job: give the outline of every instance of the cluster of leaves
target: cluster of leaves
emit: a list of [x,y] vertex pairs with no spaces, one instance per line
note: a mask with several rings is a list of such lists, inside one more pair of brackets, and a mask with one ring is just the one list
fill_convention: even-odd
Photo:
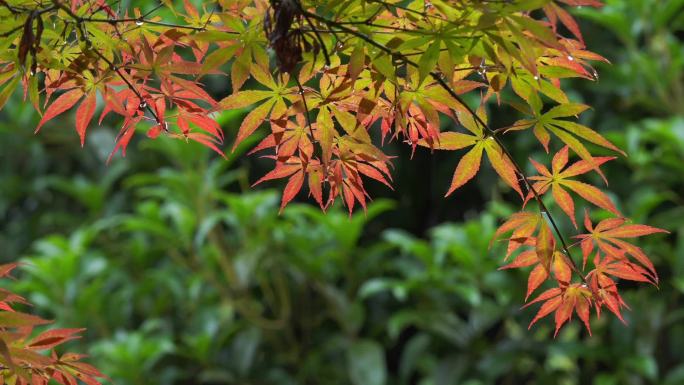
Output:
[[[17,304],[29,305],[25,299],[5,289],[0,289],[0,357],[0,384],[20,384],[47,385],[49,381],[53,380],[62,385],[76,385],[79,380],[88,385],[99,385],[104,376],[95,367],[80,361],[85,356],[72,353],[57,354],[54,348],[68,341],[79,338],[78,334],[85,329],[51,329],[34,336],[34,327],[46,324],[50,322],[39,317],[14,310],[12,304]],[[7,278],[12,270],[16,268],[16,264],[0,265],[0,278]],[[47,351],[49,355],[40,354]]]
[[[355,0],[320,2],[293,0],[221,0],[200,10],[187,0],[179,12],[170,1],[163,2],[182,23],[174,25],[154,17],[154,11],[123,13],[102,0],[83,2],[10,0],[1,2],[0,82],[7,83],[0,93],[0,106],[21,82],[26,96],[40,112],[43,93],[45,106],[38,129],[58,115],[76,106],[76,129],[82,141],[101,99],[100,121],[111,112],[124,118],[113,153],[125,150],[140,122],[151,121],[147,134],[151,139],[161,135],[200,142],[218,152],[224,136],[211,114],[221,110],[254,107],[241,123],[233,149],[266,123],[271,133],[252,150],[274,160],[275,168],[255,183],[287,177],[281,204],[281,211],[304,187],[324,211],[339,198],[350,212],[358,205],[365,209],[369,197],[364,185],[369,179],[391,186],[391,158],[378,147],[386,140],[404,141],[414,152],[419,146],[435,150],[468,150],[458,162],[447,195],[451,194],[478,174],[484,153],[501,180],[519,194],[524,204],[534,198],[537,208],[514,215],[498,230],[498,236],[511,232],[508,254],[519,253],[509,267],[537,266],[530,273],[528,296],[547,280],[557,285],[530,303],[544,302],[535,320],[555,311],[556,331],[576,312],[588,327],[592,307],[598,315],[604,305],[619,317],[624,303],[618,293],[616,278],[657,283],[657,276],[647,256],[637,247],[620,239],[662,231],[645,225],[627,224],[609,198],[594,186],[570,178],[592,171],[602,176],[600,165],[613,158],[593,156],[591,146],[621,151],[593,129],[571,120],[589,107],[571,102],[561,87],[562,78],[598,79],[589,61],[607,61],[586,49],[580,29],[564,6],[601,6],[598,0],[480,1],[415,1]],[[566,189],[616,216],[593,226],[588,215],[584,225],[590,233],[579,236],[583,260],[581,270],[542,197],[548,191],[576,227],[573,200]],[[504,138],[520,131],[531,131],[548,153],[553,136],[565,145],[552,159],[551,169],[533,161],[541,176],[529,177],[507,149]],[[488,124],[486,104],[491,100],[514,107],[528,117],[495,129]],[[216,102],[203,88],[204,77],[221,73],[230,64],[231,95]],[[462,131],[441,131],[447,121]],[[565,169],[571,151],[580,159]],[[593,269],[584,272],[591,253]],[[471,106],[465,99],[477,99],[478,107]]]

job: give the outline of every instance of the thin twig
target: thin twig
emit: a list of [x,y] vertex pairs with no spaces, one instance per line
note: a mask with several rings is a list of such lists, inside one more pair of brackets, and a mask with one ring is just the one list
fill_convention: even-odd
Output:
[[319,33],[315,31],[315,28],[313,24],[308,15],[308,12],[304,11],[304,10],[299,3],[298,1],[297,3],[298,5],[302,14],[312,30],[314,30],[314,34],[319,42],[320,45],[324,55],[325,61],[327,66],[330,66],[331,64],[330,58],[327,49],[323,40]]
[[302,99],[303,104],[305,111],[305,115],[307,123],[311,136],[312,142],[315,142],[315,138],[314,135],[311,121],[310,117],[310,113],[307,104],[303,87],[297,76],[293,76],[293,78],[298,88],[298,91]]

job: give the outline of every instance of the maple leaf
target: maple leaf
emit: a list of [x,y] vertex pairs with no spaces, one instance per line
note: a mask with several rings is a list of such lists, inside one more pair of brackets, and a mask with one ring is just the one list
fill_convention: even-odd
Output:
[[366,202],[369,197],[364,187],[362,174],[389,186],[388,178],[391,181],[391,175],[387,166],[390,159],[374,146],[364,141],[348,135],[340,136],[338,147],[335,153],[339,159],[332,162],[329,167],[330,175],[330,198],[341,194],[351,216],[355,202],[359,202],[363,209],[366,210]]
[[230,95],[218,102],[217,108],[226,109],[242,108],[256,103],[261,102],[257,107],[251,110],[243,120],[233,145],[232,150],[234,151],[241,142],[248,137],[270,116],[273,118],[278,118],[286,111],[285,96],[293,93],[293,89],[286,86],[289,78],[286,74],[280,77],[280,81],[276,81],[271,74],[266,72],[259,66],[252,66],[250,72],[256,81],[269,89],[267,90],[253,90],[239,91]]
[[544,282],[550,278],[552,272],[557,282],[562,286],[566,286],[569,284],[572,272],[571,264],[563,253],[559,251],[554,251],[551,257],[545,259],[541,258],[535,250],[528,250],[519,254],[511,263],[499,268],[500,270],[525,267],[536,265],[529,274],[525,301]]
[[[479,170],[483,153],[486,153],[491,165],[502,180],[517,192],[522,198],[523,195],[519,185],[515,167],[512,162],[495,139],[484,132],[480,124],[472,116],[465,114],[460,114],[458,118],[461,123],[471,134],[447,132],[440,132],[437,138],[433,140],[422,139],[417,141],[417,145],[443,150],[451,150],[472,147],[460,160],[454,172],[450,186],[445,196],[448,196],[475,176]],[[477,114],[482,121],[486,123],[486,117],[482,107]]]
[[598,284],[610,276],[622,279],[641,282],[653,283],[650,273],[640,266],[625,260],[624,258],[616,258],[608,256],[603,257],[597,252],[593,261],[595,268],[587,274],[587,280],[592,283],[592,289],[609,286],[602,283]]
[[519,254],[511,263],[499,268],[499,270],[524,267],[536,265],[529,274],[526,296],[525,300],[545,281],[549,278],[552,273],[561,287],[569,286],[573,267],[572,262],[561,252],[556,249],[556,242],[552,232],[545,220],[539,221],[539,231],[536,237],[527,236],[523,243],[529,245],[534,246],[534,250],[526,250]]
[[[642,249],[637,246],[623,240],[625,238],[633,238],[658,233],[669,233],[668,231],[650,226],[638,224],[627,224],[625,218],[610,218],[601,221],[594,227],[587,213],[585,213],[585,217],[584,224],[589,233],[576,236],[580,240],[580,244],[583,256],[583,266],[585,265],[588,257],[596,247],[608,257],[607,261],[616,260],[626,262],[627,258],[631,257],[637,261],[640,265],[646,268],[649,278],[654,283],[658,283],[658,277],[654,265]],[[629,268],[633,264],[629,264],[622,267]]]
[[538,312],[529,324],[528,329],[532,327],[538,320],[547,316],[555,311],[555,325],[554,338],[562,326],[572,318],[573,311],[577,314],[584,324],[591,336],[591,331],[589,319],[592,302],[592,293],[584,284],[573,284],[563,288],[553,288],[546,291],[529,303],[523,307],[527,307],[538,302],[543,302]]
[[597,316],[600,316],[601,308],[605,306],[614,314],[616,315],[621,322],[626,323],[621,313],[621,308],[628,307],[619,294],[617,288],[617,284],[609,277],[608,273],[609,269],[612,270],[605,262],[601,261],[601,256],[597,253],[594,264],[598,267],[589,273],[586,278],[589,284],[590,289],[594,295]]
[[573,103],[567,103],[553,107],[543,114],[540,113],[541,103],[534,112],[535,118],[516,122],[515,126],[515,130],[520,130],[533,126],[533,131],[535,135],[545,148],[548,153],[549,149],[550,132],[555,135],[578,155],[581,159],[585,161],[598,173],[605,179],[605,177],[599,168],[599,164],[579,139],[584,140],[620,153],[624,155],[625,153],[609,141],[592,129],[583,125],[567,120],[561,118],[579,115],[589,107],[585,105]]
[[506,259],[516,250],[525,244],[526,244],[538,227],[543,219],[539,213],[535,213],[523,211],[512,214],[509,219],[498,228],[492,238],[490,244],[501,237],[504,233],[512,232],[511,237],[510,235],[506,255]]
[[[3,374],[4,378],[12,378],[12,382],[19,384],[47,384],[50,377],[64,385],[77,385],[76,377],[89,385],[100,385],[100,379],[107,378],[94,367],[80,361],[84,356],[71,353],[67,353],[63,356],[64,360],[59,360],[53,348],[70,340],[76,339],[84,329],[53,329],[45,331],[32,338],[34,327],[51,322],[41,318],[12,309],[10,304],[16,302],[27,303],[24,299],[2,288],[2,298],[0,302],[0,327],[3,331],[0,336],[0,359],[5,367]],[[10,264],[0,265],[0,278],[8,277],[12,270],[16,268],[19,264]],[[43,355],[37,351],[47,351],[50,355]]]
[[[569,189],[595,205],[611,212],[621,217],[620,213],[607,195],[597,188],[591,185],[578,181],[569,178],[585,173],[615,157],[595,157],[592,164],[584,160],[578,161],[563,170],[568,162],[568,146],[564,146],[553,158],[551,171],[545,166],[531,159],[532,164],[541,175],[528,177],[528,179],[536,181],[533,186],[538,195],[544,195],[550,188],[555,201],[572,221],[573,225],[577,228],[574,209],[574,202],[565,188]],[[526,198],[525,203],[534,197],[533,193],[529,192]]]
[[[423,81],[418,73],[414,73],[409,79],[410,83],[408,90],[404,91],[399,98],[397,119],[395,119],[396,127],[396,134],[401,133],[406,136],[414,152],[417,145],[423,146],[427,144],[431,149],[441,141],[440,125],[441,127],[440,113],[457,122],[453,111],[461,112],[468,115],[468,111],[458,101],[443,88],[437,84]],[[479,87],[485,87],[484,83],[466,80],[457,80],[452,83],[454,92],[458,95],[471,91]],[[480,110],[480,117],[486,120],[486,115]]]
[[282,211],[287,204],[292,200],[302,187],[304,179],[304,167],[300,161],[295,156],[287,162],[281,162],[277,163],[275,168],[255,182],[252,186],[257,185],[265,181],[284,178],[289,178],[288,182],[282,197],[280,210]]

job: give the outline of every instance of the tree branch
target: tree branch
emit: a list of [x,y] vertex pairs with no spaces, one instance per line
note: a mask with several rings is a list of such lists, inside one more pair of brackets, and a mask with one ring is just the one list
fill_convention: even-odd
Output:
[[[473,109],[467,105],[463,99],[448,85],[439,72],[431,71],[429,74],[450,96],[460,103],[473,118],[482,128],[488,136],[493,138],[511,162],[516,172],[522,179],[527,188],[533,193],[535,200],[538,204],[541,211],[545,213],[557,236],[560,240],[563,251],[571,262],[573,270],[577,273],[586,285],[586,280],[584,276],[580,271],[575,262],[564,238],[556,222],[541,197],[525,174],[521,166],[516,162],[499,136],[498,132],[489,127],[489,125],[481,119]],[[393,50],[361,33],[344,25],[307,11],[302,11],[307,15],[330,27],[336,28],[343,32],[353,35],[363,40],[369,44],[406,63],[418,69],[419,65],[402,54]]]

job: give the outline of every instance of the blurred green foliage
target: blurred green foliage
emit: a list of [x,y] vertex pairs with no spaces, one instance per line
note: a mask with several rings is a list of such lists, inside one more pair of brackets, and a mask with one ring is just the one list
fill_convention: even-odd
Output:
[[[565,328],[554,341],[550,321],[525,329],[534,311],[520,310],[526,279],[524,272],[501,271],[501,245],[488,246],[499,219],[514,209],[483,183],[473,190],[495,199],[486,206],[461,207],[462,221],[442,223],[428,229],[417,229],[411,222],[425,214],[421,205],[412,208],[409,188],[395,194],[397,203],[381,199],[351,218],[337,208],[326,214],[307,204],[294,204],[279,216],[277,192],[248,188],[260,163],[234,155],[228,161],[217,159],[198,145],[161,139],[140,141],[126,158],[104,164],[114,131],[106,126],[93,132],[85,149],[80,149],[69,117],[63,117],[63,129],[46,130],[37,138],[32,133],[36,118],[18,96],[0,114],[1,167],[0,172],[0,243],[5,259],[24,259],[24,273],[12,288],[29,297],[37,311],[65,326],[89,328],[85,340],[72,342],[119,385],[190,384],[338,384],[369,385],[400,384],[441,385],[518,384],[677,385],[684,381],[684,160],[684,1],[612,0],[600,11],[582,9],[589,48],[606,56],[615,64],[600,67],[601,83],[575,83],[575,96],[596,107],[588,123],[601,130],[630,155],[607,166],[611,191],[621,210],[636,221],[669,229],[668,237],[648,237],[640,244],[652,256],[661,275],[660,289],[644,286],[625,289],[625,299],[634,310],[626,313],[627,327],[609,315],[593,321],[594,336],[589,338],[576,322]],[[544,157],[531,143],[520,142],[514,152]],[[423,185],[401,169],[396,186]],[[221,117],[226,129],[235,129],[242,115],[237,113]],[[439,205],[469,204],[453,200]]]

